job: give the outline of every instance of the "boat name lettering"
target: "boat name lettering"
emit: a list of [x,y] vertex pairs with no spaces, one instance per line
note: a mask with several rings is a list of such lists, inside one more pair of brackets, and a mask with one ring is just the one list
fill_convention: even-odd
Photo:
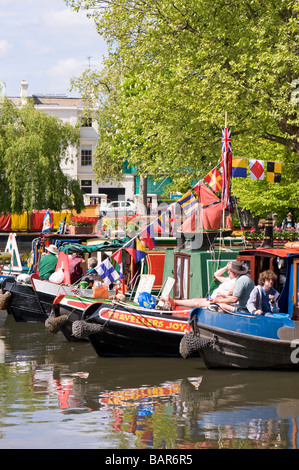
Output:
[[111,320],[115,320],[120,321],[126,323],[134,324],[148,327],[157,328],[167,331],[169,330],[183,333],[187,327],[186,323],[182,323],[180,322],[163,319],[147,318],[142,316],[138,314],[134,314],[117,311],[113,311],[108,309],[102,309],[100,312],[100,316],[104,318],[108,318]]

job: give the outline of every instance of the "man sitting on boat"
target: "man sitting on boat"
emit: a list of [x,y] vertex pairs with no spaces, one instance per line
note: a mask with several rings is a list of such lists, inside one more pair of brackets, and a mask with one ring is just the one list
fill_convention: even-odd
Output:
[[[171,308],[174,310],[176,306],[181,306],[193,308],[196,307],[205,308],[209,305],[210,301],[217,302],[217,297],[223,295],[232,295],[235,282],[236,278],[231,270],[232,261],[230,262],[224,267],[219,269],[214,273],[214,277],[221,283],[220,286],[215,289],[211,295],[211,299],[207,298],[181,299],[173,299],[168,296],[164,297],[161,297],[161,299],[166,305],[170,304]],[[228,276],[224,276],[225,271],[227,270]]]
[[231,264],[230,270],[235,281],[232,295],[228,294],[224,294],[218,295],[214,301],[220,305],[223,310],[227,310],[231,312],[241,311],[242,312],[247,312],[247,302],[249,298],[251,292],[255,286],[254,282],[248,274],[249,268],[240,261],[232,261]]
[[271,270],[261,272],[258,281],[258,285],[253,289],[250,295],[249,299],[247,303],[247,308],[250,313],[257,315],[267,315],[279,312],[279,308],[277,302],[277,300],[280,294],[277,290],[272,287],[278,276]]
[[45,248],[48,252],[49,253],[41,257],[38,268],[39,272],[40,279],[47,280],[48,280],[51,275],[55,271],[58,260],[58,249],[56,245],[50,244],[49,246]]

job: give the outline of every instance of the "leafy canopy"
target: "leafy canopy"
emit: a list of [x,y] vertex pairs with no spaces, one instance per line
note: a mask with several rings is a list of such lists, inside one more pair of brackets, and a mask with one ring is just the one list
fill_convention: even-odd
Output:
[[[127,158],[131,165],[136,165],[141,173],[150,173],[157,178],[167,172],[173,179],[175,188],[183,190],[189,187],[191,180],[202,178],[221,158],[221,129],[224,125],[224,115],[228,113],[228,125],[232,131],[233,154],[241,157],[297,163],[299,151],[299,127],[296,88],[299,77],[298,30],[299,0],[185,0],[143,0],[127,1],[65,0],[74,9],[87,8],[99,31],[105,38],[110,48],[104,71],[83,77],[80,83],[89,93],[92,88],[100,98],[100,141],[97,166],[100,170],[111,161],[111,173],[120,167],[120,162]],[[234,190],[241,205],[261,213],[270,208],[277,211],[277,203],[290,208],[298,203],[299,191],[295,183],[298,178],[298,166],[285,166],[282,181],[279,185],[244,180],[235,182]],[[267,191],[268,201],[264,204],[260,195]],[[252,197],[248,198],[246,190],[249,186]]]

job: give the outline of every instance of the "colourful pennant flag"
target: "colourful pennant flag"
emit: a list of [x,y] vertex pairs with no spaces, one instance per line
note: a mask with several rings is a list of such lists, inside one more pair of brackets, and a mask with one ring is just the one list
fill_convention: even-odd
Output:
[[157,220],[157,221],[160,226],[162,230],[162,234],[165,235],[166,235],[166,212],[162,213],[161,215]]
[[231,136],[231,132],[229,128],[225,127],[222,131],[222,170],[223,168],[222,175],[222,196],[223,208],[226,209],[230,206],[230,187],[231,183],[232,161],[232,157]]
[[112,256],[112,258],[118,263],[119,267],[119,276],[121,280],[123,277],[123,268],[122,253],[122,249],[118,249]]
[[122,252],[120,248],[119,250],[118,250],[114,253],[112,255],[113,259],[119,264],[123,263],[122,262]]
[[146,249],[142,241],[137,238],[136,241],[136,257],[135,261],[137,262],[141,261],[145,256],[146,258],[147,253]]
[[175,225],[175,209],[176,203],[172,203],[168,208],[168,210],[170,213],[170,217],[169,221],[170,223],[170,233],[173,237]]
[[245,158],[232,157],[232,177],[247,177],[247,159]]
[[48,210],[47,210],[43,220],[42,233],[48,232],[51,228],[52,227],[50,211]]
[[139,233],[140,238],[144,241],[148,249],[151,250],[154,248],[155,244],[154,231],[154,227],[153,223],[151,224],[148,225],[148,226],[141,230],[140,235]]
[[220,173],[216,167],[210,171],[204,178],[204,179],[214,192],[220,191],[222,188],[222,177]]
[[268,161],[267,164],[267,176],[266,180],[269,182],[276,182],[280,183],[281,182],[282,164],[283,163],[278,162]]
[[130,242],[129,242],[125,245],[122,247],[134,258],[132,259],[136,260],[136,237],[132,239],[131,238]]
[[184,195],[184,196],[177,201],[179,203],[183,210],[185,215],[189,216],[194,213],[199,206],[199,205],[191,189]]
[[264,179],[264,161],[262,160],[257,160],[251,159],[249,160],[250,164],[250,177],[251,179],[262,180]]

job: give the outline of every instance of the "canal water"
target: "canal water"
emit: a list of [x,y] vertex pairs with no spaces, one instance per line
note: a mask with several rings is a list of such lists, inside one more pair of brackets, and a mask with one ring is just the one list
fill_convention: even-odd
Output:
[[299,374],[287,372],[270,372],[206,370],[200,359],[164,358],[99,358],[89,343],[68,343],[62,334],[53,335],[45,330],[44,324],[32,324],[16,323],[10,315],[2,311],[0,317],[0,449],[61,449],[164,450],[183,452],[193,452],[200,449],[295,449],[299,448],[298,427],[299,405]]

